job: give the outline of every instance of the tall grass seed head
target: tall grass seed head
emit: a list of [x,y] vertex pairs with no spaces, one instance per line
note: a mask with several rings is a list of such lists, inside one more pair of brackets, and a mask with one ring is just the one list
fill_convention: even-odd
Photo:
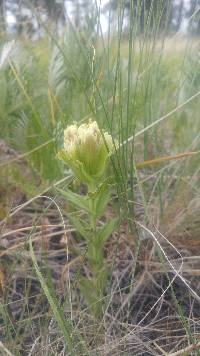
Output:
[[114,151],[114,146],[112,137],[106,132],[102,134],[100,130],[96,121],[89,120],[89,122],[85,124],[82,124],[79,126],[75,124],[68,126],[64,131],[64,149],[58,153],[58,157],[61,159],[71,167],[77,177],[78,178],[83,181],[89,183],[101,177],[104,173],[106,168],[106,164],[110,154]]

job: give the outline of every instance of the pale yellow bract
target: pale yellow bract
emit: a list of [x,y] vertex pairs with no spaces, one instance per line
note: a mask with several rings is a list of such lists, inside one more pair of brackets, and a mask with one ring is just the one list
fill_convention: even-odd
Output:
[[60,151],[58,155],[60,159],[61,159],[71,167],[77,177],[84,181],[88,182],[101,177],[105,171],[106,165],[109,155],[113,153],[114,149],[114,145],[113,141],[112,136],[105,132],[102,134],[98,126],[97,122],[90,119],[88,123],[81,124],[79,127],[77,123],[68,126],[64,131],[64,149]]
[[106,143],[109,152],[114,150],[113,141],[111,135],[105,132],[104,135],[104,140],[103,138],[96,121],[92,121],[90,120],[88,124],[83,124],[78,127],[78,125],[76,124],[71,125],[64,130],[64,149],[67,151],[71,151],[79,146],[84,145],[91,140],[98,146]]

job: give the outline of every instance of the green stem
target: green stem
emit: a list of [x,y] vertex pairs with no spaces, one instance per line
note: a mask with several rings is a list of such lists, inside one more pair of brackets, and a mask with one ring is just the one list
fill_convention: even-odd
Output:
[[[89,202],[90,208],[92,213],[91,213],[89,218],[90,218],[91,239],[92,250],[94,259],[91,266],[93,270],[92,272],[95,272],[95,263],[96,249],[97,228],[97,220],[95,210],[95,199],[93,195],[95,190],[95,187],[93,186],[91,187],[90,185],[89,190],[90,197]],[[95,273],[94,274],[94,279],[95,277]]]
[[88,199],[91,213],[89,214],[90,234],[91,232],[90,240],[88,243],[88,260],[92,274],[92,285],[94,289],[93,291],[95,296],[94,301],[94,306],[93,310],[95,318],[101,318],[102,314],[103,307],[102,298],[104,294],[105,274],[105,268],[103,264],[103,249],[101,244],[99,244],[98,237],[99,239],[98,233],[98,229],[97,225],[98,221],[96,210],[96,191],[98,187],[94,184],[88,186]]
[[98,239],[97,232],[97,222],[95,198],[94,192],[95,193],[97,187],[94,185],[89,187],[88,191],[90,196],[89,202],[91,210],[90,219],[91,239],[90,244],[91,242],[91,249],[90,249],[92,256],[89,256],[90,261],[90,265],[93,278],[93,285],[95,290],[96,300],[95,306],[94,308],[94,312],[96,316],[100,316],[102,307],[100,302],[97,301],[102,299],[102,287],[99,279],[101,274],[102,263],[101,258],[102,254],[102,250],[101,250],[97,240]]

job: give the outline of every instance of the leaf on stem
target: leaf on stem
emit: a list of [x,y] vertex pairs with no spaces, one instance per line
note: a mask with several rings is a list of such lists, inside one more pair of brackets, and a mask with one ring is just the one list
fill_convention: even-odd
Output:
[[100,246],[104,246],[103,245],[112,233],[117,225],[118,221],[118,219],[116,218],[111,220],[110,220],[106,223],[105,224],[98,232],[98,241],[100,245]]
[[91,212],[87,198],[81,195],[75,193],[67,189],[67,190],[60,189],[60,188],[55,189],[62,194],[65,197],[73,204],[77,207],[86,211],[90,213],[92,213]]
[[68,215],[68,218],[70,222],[75,228],[78,233],[83,237],[86,239],[84,240],[89,240],[90,236],[90,234],[88,230],[86,229],[86,225],[87,226],[85,222],[79,218],[78,218],[74,216],[70,215],[69,217]]
[[109,187],[107,182],[102,183],[99,188],[93,193],[95,208],[95,212],[96,218],[101,218],[101,217],[104,213],[107,205],[109,201],[110,197]]

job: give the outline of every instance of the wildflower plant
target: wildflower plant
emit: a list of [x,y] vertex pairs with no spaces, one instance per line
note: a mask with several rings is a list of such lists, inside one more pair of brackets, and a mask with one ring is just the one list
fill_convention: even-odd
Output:
[[114,143],[112,137],[106,132],[101,133],[96,121],[89,120],[89,122],[79,126],[75,123],[64,130],[64,147],[58,154],[58,158],[60,159],[71,168],[75,175],[79,180],[87,185],[87,192],[85,196],[73,192],[69,190],[62,191],[69,201],[79,208],[85,211],[84,219],[70,218],[77,231],[83,236],[87,243],[87,250],[86,257],[91,273],[91,278],[82,277],[80,281],[81,288],[86,301],[91,307],[93,314],[97,317],[102,314],[103,306],[102,300],[104,296],[108,273],[104,260],[103,250],[105,243],[113,231],[117,223],[117,219],[111,219],[105,222],[103,226],[98,223],[104,214],[110,197],[110,189],[109,180],[107,176],[107,167],[110,156],[114,151],[116,142]]

